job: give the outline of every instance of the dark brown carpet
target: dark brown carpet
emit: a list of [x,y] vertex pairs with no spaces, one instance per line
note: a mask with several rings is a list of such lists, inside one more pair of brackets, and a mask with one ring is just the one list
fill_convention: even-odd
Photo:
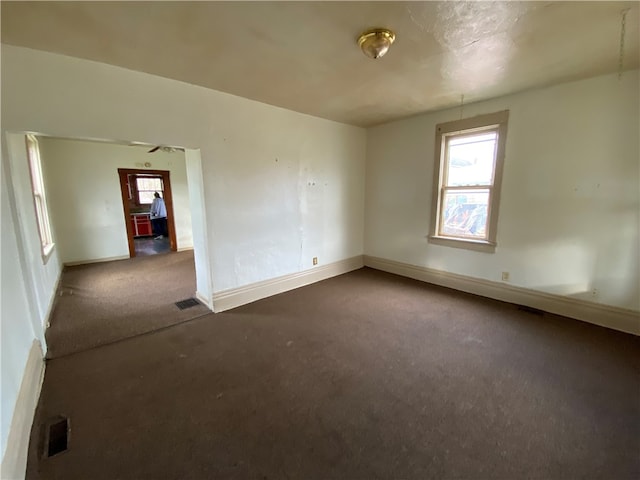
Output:
[[50,321],[51,325],[46,334],[49,359],[116,341],[178,323],[211,312],[203,304],[181,311],[175,306],[175,302],[194,296],[196,289],[195,270],[192,250],[175,253],[134,258],[126,260],[67,267],[63,271]]
[[[294,479],[565,478],[631,479],[640,476],[640,338],[557,316],[526,313],[508,305],[368,269],[364,269],[219,314],[212,314],[155,333],[49,361],[31,440],[27,479],[211,479],[216,478]],[[69,451],[45,460],[38,455],[41,422],[55,414],[67,414],[72,421]]]

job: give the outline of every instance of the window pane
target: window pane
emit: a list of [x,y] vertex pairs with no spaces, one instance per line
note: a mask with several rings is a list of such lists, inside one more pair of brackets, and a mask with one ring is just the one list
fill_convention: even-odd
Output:
[[35,211],[38,227],[38,232],[40,237],[43,255],[47,255],[51,250],[53,242],[47,208],[44,185],[42,174],[41,159],[39,153],[38,139],[32,135],[27,135],[27,153],[30,166],[30,172],[32,183],[32,191],[34,198]]
[[139,204],[151,204],[153,201],[155,192],[147,191],[140,191],[139,194]]
[[45,209],[44,202],[42,196],[35,194],[34,197],[36,208],[36,214],[38,222],[38,226],[40,234],[41,244],[43,248],[50,243],[49,237],[47,234],[48,231],[44,219],[44,215]]
[[461,137],[453,137],[448,140],[448,158],[446,174],[447,186],[484,185],[491,185],[493,181],[494,164],[497,135],[496,131]]
[[137,187],[138,191],[157,191],[159,192],[163,190],[162,183],[162,178],[153,178],[137,177],[136,181],[137,183]]
[[163,183],[162,178],[154,177],[146,177],[142,176],[140,177],[136,177],[136,183],[138,194],[138,204],[143,205],[152,203],[154,198],[154,193],[158,192],[162,197],[163,193]]
[[456,190],[454,191],[445,191],[444,196],[441,235],[460,236],[481,239],[485,239],[487,230],[487,217],[489,197],[489,190],[470,190],[466,191]]
[[37,140],[32,135],[27,135],[28,156],[30,164],[33,192],[40,194],[44,192],[39,152]]

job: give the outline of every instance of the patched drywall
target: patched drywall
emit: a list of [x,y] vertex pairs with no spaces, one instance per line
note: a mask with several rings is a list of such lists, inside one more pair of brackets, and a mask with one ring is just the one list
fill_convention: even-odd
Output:
[[639,78],[636,70],[624,73],[620,80],[617,75],[603,76],[509,96],[464,107],[464,118],[504,110],[510,110],[496,252],[492,254],[442,246],[428,243],[434,171],[435,124],[460,119],[460,108],[424,115],[368,129],[365,254],[446,272],[499,282],[503,272],[509,272],[509,284],[520,287],[633,310],[640,310],[639,240],[640,190],[640,169]]
[[150,147],[137,147],[107,143],[40,137],[39,142],[48,202],[56,246],[62,263],[73,263],[129,256],[126,228],[118,172],[118,168],[165,170],[170,172],[170,178],[174,210],[177,248],[181,249],[193,247],[189,196],[184,153],[180,150],[170,153],[159,150],[151,154],[147,153]]

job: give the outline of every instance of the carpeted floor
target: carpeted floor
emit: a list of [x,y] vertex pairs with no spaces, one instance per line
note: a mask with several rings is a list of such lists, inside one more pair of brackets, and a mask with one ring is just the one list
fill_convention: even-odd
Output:
[[47,330],[48,359],[84,350],[178,323],[211,312],[202,304],[180,311],[174,302],[195,296],[196,287],[195,270],[192,250],[168,254],[134,258],[126,260],[66,267],[62,274],[50,322],[51,326]]
[[[630,479],[640,476],[640,338],[561,317],[527,313],[514,306],[425,284],[366,268],[219,314],[211,314],[164,330],[49,361],[32,433],[27,479],[283,479],[414,479],[437,478],[501,479],[524,478],[556,479],[577,478]],[[42,422],[58,413],[70,416],[69,451],[47,459],[40,458]]]

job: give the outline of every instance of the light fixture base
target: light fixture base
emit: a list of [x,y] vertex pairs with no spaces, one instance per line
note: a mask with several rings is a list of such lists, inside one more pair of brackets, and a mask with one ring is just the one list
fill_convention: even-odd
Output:
[[358,44],[364,53],[369,57],[376,60],[386,54],[392,44],[395,40],[395,33],[388,29],[382,28],[376,28],[363,32],[358,39]]

